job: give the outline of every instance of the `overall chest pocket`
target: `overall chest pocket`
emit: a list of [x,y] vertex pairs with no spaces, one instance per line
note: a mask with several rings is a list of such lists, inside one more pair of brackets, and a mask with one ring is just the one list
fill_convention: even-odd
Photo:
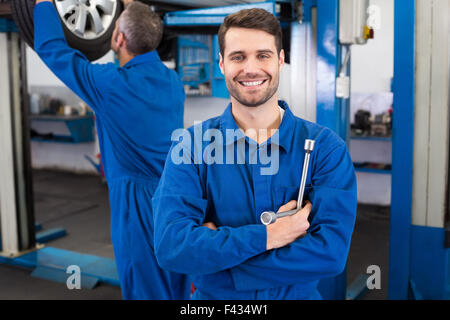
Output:
[[[298,198],[299,186],[281,186],[276,188],[274,194],[275,194],[274,201],[275,199],[274,208],[277,212],[279,208],[287,203],[292,200],[297,200]],[[309,200],[309,193],[311,192],[312,188],[313,187],[305,187],[305,188],[303,200]]]

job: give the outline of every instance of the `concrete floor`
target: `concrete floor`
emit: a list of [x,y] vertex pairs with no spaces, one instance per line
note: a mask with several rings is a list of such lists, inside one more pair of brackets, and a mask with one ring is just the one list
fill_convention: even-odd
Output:
[[[48,246],[110,258],[114,258],[110,235],[109,208],[106,184],[102,183],[98,176],[88,175],[79,175],[62,172],[48,171],[33,171],[33,178],[35,209],[35,220],[42,225],[43,230],[60,227],[66,230],[67,236],[52,241],[46,244]],[[94,289],[68,290],[65,284],[35,278],[30,275],[30,269],[9,266],[0,264],[0,299],[117,299],[121,299],[121,292],[119,287],[101,284]]]
[[[53,247],[106,257],[113,258],[113,250],[110,238],[110,222],[107,189],[106,185],[97,176],[79,175],[63,172],[47,171],[34,171],[33,176],[36,221],[42,224],[43,229],[59,227],[66,228],[67,236],[54,240],[46,245]],[[347,276],[349,284],[361,274],[366,272],[368,265],[380,265],[382,284],[381,290],[374,290],[367,292],[363,299],[387,299],[389,213],[388,209],[368,206],[360,206],[348,261]],[[30,277],[31,270],[22,268],[9,266],[0,264],[0,299],[121,299],[120,288],[102,284],[93,289],[68,290],[66,285]]]
[[368,290],[362,299],[372,300],[387,299],[388,295],[388,278],[389,256],[389,221],[390,213],[389,207],[384,207],[365,205],[358,205],[357,217],[352,239],[348,260],[347,269],[347,279],[348,285],[357,278],[360,274],[367,274],[367,267],[374,265],[379,266],[381,273],[381,289]]

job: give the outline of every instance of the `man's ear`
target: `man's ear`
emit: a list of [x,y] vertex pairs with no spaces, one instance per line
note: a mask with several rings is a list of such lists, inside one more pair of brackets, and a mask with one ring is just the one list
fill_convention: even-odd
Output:
[[123,32],[120,32],[117,38],[117,43],[116,41],[118,48],[125,46],[126,48],[126,40],[125,36]]
[[281,68],[284,64],[285,60],[285,54],[283,49],[281,49],[279,55],[279,64],[280,70]]
[[220,58],[219,61],[219,66],[222,74],[224,75],[223,60],[223,58],[220,52],[219,55]]

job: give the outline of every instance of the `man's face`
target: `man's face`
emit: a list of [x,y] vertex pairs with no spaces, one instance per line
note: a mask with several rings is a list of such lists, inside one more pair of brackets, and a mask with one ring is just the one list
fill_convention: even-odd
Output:
[[284,52],[282,49],[278,57],[274,36],[262,30],[231,27],[225,35],[225,42],[224,55],[220,57],[219,65],[223,74],[224,74],[227,87],[231,96],[244,106],[255,107],[263,104],[273,97],[278,88],[279,80],[279,74],[284,61]]

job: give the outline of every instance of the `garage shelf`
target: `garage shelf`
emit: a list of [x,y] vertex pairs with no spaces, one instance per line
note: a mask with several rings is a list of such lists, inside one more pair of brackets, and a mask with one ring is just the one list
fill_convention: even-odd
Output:
[[359,172],[363,172],[379,174],[388,174],[388,175],[392,174],[392,172],[391,170],[381,169],[373,168],[355,167],[355,171]]
[[[30,140],[35,141],[45,142],[62,143],[75,143],[90,142],[94,141],[94,120],[93,115],[83,116],[72,116],[50,115],[33,115],[30,117],[32,124],[34,121],[45,122],[64,122],[68,130],[69,134],[67,135],[56,134],[56,133],[52,135],[52,138],[48,138],[34,137]],[[48,130],[51,132],[51,129]]]
[[367,162],[362,162],[364,163],[359,162],[355,162],[353,163],[354,165],[355,171],[359,172],[363,172],[381,174],[391,174],[392,172],[391,166],[390,164],[386,164]]
[[351,136],[350,138],[353,140],[362,140],[379,141],[385,141],[390,142],[392,141],[392,137],[390,136],[386,137],[380,136]]

